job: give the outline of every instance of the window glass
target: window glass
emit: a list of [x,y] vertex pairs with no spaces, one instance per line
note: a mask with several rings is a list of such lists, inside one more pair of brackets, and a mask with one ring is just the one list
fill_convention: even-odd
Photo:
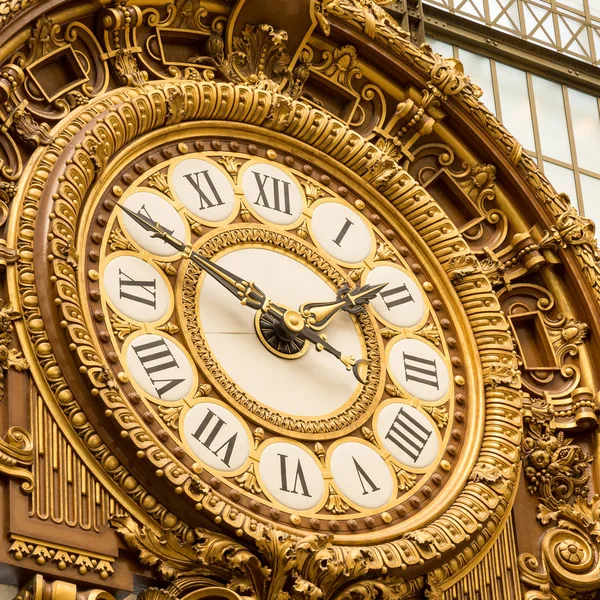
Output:
[[570,197],[573,204],[577,207],[577,194],[574,175],[572,170],[547,162],[543,163],[544,172],[546,176],[552,184],[558,193],[565,193]]
[[460,48],[459,53],[459,58],[463,64],[465,71],[471,78],[472,82],[482,88],[483,94],[481,101],[485,104],[488,109],[494,113],[496,112],[490,63],[489,59],[483,56],[468,51]]
[[516,135],[526,150],[535,151],[535,143],[531,109],[528,90],[526,73],[502,63],[496,63],[499,92],[503,124],[508,130]]
[[594,220],[597,225],[597,233],[600,233],[600,179],[595,178],[585,175],[581,175],[581,183],[583,198],[584,215]]
[[578,163],[582,169],[600,173],[600,114],[598,108],[598,98],[574,89],[569,89],[568,91]]
[[445,58],[453,57],[453,49],[452,45],[446,43],[432,38],[427,38],[426,40],[432,47],[433,51],[439,54]]
[[533,76],[533,83],[542,153],[546,156],[565,162],[571,163],[571,156],[565,111],[561,85],[543,78]]

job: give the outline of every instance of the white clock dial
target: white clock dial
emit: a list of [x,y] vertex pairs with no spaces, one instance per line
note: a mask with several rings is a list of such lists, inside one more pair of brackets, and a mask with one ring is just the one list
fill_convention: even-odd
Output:
[[233,471],[241,467],[246,461],[250,452],[250,440],[245,428],[238,417],[228,409],[219,404],[212,402],[203,402],[194,406],[185,414],[183,428],[186,441],[194,453],[202,463],[214,469],[222,471]]
[[[259,340],[254,327],[255,311],[241,305],[238,299],[209,277],[205,277],[201,283],[198,313],[205,338],[214,356],[228,375],[241,388],[260,402],[279,412],[300,416],[322,416],[337,410],[349,401],[360,385],[336,358],[325,352],[318,352],[311,346],[303,357],[293,360],[286,360],[271,353]],[[276,251],[263,248],[243,248],[228,253],[216,259],[217,264],[253,282],[274,302],[296,309],[303,303],[310,301],[329,301],[335,299],[335,291],[310,268],[288,256]],[[344,353],[359,357],[363,355],[359,334],[349,314],[339,313],[327,328],[327,341]]]
[[149,395],[162,400],[173,401],[180,400],[189,394],[194,384],[194,369],[190,360],[183,351],[173,340],[157,334],[142,334],[131,341],[125,353],[128,367],[135,382]]
[[391,498],[393,491],[393,477],[386,463],[374,449],[364,444],[357,442],[344,442],[335,448],[331,456],[330,465],[331,471],[337,486],[344,495],[353,503],[364,508],[377,508],[386,504]]
[[102,278],[103,285],[113,306],[127,317],[135,321],[148,323],[157,321],[166,315],[171,305],[171,299],[170,288],[161,273],[149,263],[137,257],[126,255],[120,255],[109,261],[104,270]]
[[[133,194],[126,198],[123,203],[127,208],[140,215],[160,224],[164,228],[171,231],[173,236],[181,240],[185,240],[187,236],[187,228],[181,217],[173,206],[163,198],[152,192],[141,191]],[[161,240],[156,238],[149,232],[141,226],[130,216],[123,211],[120,216],[127,231],[138,245],[149,252],[162,257],[170,257],[180,254],[172,246]]]
[[253,164],[245,170],[242,179],[242,186],[247,205],[255,212],[266,221],[279,225],[288,225],[296,221],[301,216],[303,205],[301,192],[297,183],[283,170],[269,163]]
[[358,213],[345,205],[335,202],[324,202],[315,208],[312,217],[312,234],[321,247],[331,256],[346,263],[355,264],[365,260],[371,253],[374,241],[371,231]]
[[417,339],[405,338],[395,342],[389,352],[389,365],[392,376],[408,393],[423,401],[437,401],[444,397],[448,391],[450,382],[448,370],[442,356],[428,344]]
[[235,196],[231,181],[220,169],[210,162],[195,158],[188,158],[176,164],[171,173],[172,187],[177,197],[191,213],[208,222],[219,222],[228,219],[233,213],[236,203]]
[[285,442],[275,442],[266,447],[260,456],[259,465],[259,472],[263,483],[270,495],[282,504],[292,509],[299,510],[307,510],[313,508],[321,501],[325,486],[320,466],[310,454],[298,446]]
[[371,301],[371,305],[377,314],[384,320],[397,327],[412,327],[420,323],[425,313],[425,303],[419,285],[406,273],[398,267],[389,265],[382,265],[370,271],[366,279],[367,283],[373,285],[387,283],[386,287]]
[[382,409],[377,419],[377,431],[384,446],[397,461],[406,467],[422,468],[431,464],[437,455],[439,444],[433,425],[425,415],[416,408],[400,403],[392,403]]

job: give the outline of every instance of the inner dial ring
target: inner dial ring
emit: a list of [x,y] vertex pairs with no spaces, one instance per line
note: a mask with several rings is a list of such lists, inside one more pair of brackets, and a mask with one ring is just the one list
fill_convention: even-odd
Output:
[[[288,434],[291,430],[297,438],[309,439],[314,438],[325,439],[338,437],[358,428],[374,413],[384,382],[380,337],[367,312],[353,317],[346,314],[339,315],[340,319],[352,319],[362,350],[362,357],[370,361],[365,385],[358,384],[350,372],[344,375],[356,388],[343,405],[327,414],[316,416],[305,414],[292,415],[268,406],[240,387],[235,381],[239,378],[231,376],[223,366],[214,352],[203,328],[201,302],[202,287],[212,283],[195,264],[189,262],[179,275],[177,289],[180,296],[177,301],[184,333],[198,365],[209,381],[253,421],[277,433]],[[296,262],[309,270],[333,291],[348,283],[341,271],[310,246],[297,237],[261,224],[241,225],[237,223],[198,241],[194,249],[204,256],[218,261],[235,253],[248,251],[276,253]],[[240,307],[252,322],[255,317],[247,307]],[[302,363],[301,359],[289,361],[276,358],[283,363]],[[278,303],[275,290],[270,298],[273,302]],[[247,336],[231,336],[233,342]],[[262,353],[269,354],[259,341]],[[323,351],[319,360],[328,358]],[[258,339],[252,324],[252,335]],[[238,306],[237,301],[232,296],[233,305]],[[315,352],[315,348],[308,348],[308,352]],[[261,283],[257,278],[256,284],[260,287]],[[290,368],[301,368],[291,364]],[[269,373],[261,373],[267,378]]]

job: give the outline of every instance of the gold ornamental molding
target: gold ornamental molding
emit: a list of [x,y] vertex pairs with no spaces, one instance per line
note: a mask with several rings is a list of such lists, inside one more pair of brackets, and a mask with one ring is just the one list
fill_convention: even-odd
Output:
[[[111,158],[131,139],[174,122],[168,107],[173,93],[183,95],[185,110],[178,113],[178,121],[217,120],[249,122],[309,143],[358,173],[405,215],[421,236],[428,236],[428,243],[455,286],[458,296],[470,306],[467,316],[479,325],[473,332],[478,340],[486,402],[483,448],[463,490],[443,514],[421,530],[411,532],[398,540],[360,550],[368,555],[368,571],[375,573],[422,564],[439,557],[455,555],[456,545],[467,544],[477,552],[505,517],[518,473],[520,381],[508,325],[476,258],[438,207],[394,161],[349,128],[318,109],[265,90],[222,83],[185,81],[148,83],[142,87],[123,89],[91,103],[72,123],[88,123],[88,129],[68,161],[56,192],[50,231],[51,265],[65,330],[72,338],[72,346],[91,384],[93,394],[106,403],[106,415],[116,420],[123,436],[133,441],[166,482],[176,485],[215,520],[235,527],[241,537],[249,537],[258,545],[272,538],[286,544],[302,547],[302,539],[270,529],[250,515],[243,515],[218,493],[185,472],[178,461],[158,450],[146,426],[138,420],[128,403],[106,377],[107,367],[84,333],[86,326],[75,286],[77,263],[71,259],[74,223],[88,191],[100,177],[97,149],[103,145],[101,171],[108,170]],[[21,207],[12,224],[22,259],[9,278],[15,296],[22,299],[24,319],[32,343],[39,348],[46,335],[40,324],[36,287],[32,278],[33,236],[40,194],[66,144],[78,129],[66,127],[38,159],[39,167],[32,168],[30,184],[23,187],[24,196],[16,199]],[[46,381],[67,414],[78,409],[52,353],[39,358]],[[459,557],[434,571],[440,582],[466,564],[468,557],[459,553]],[[358,550],[327,542],[322,550],[333,553],[345,564]],[[271,566],[285,554],[283,549],[267,556]],[[497,423],[501,432],[501,443],[486,444],[486,435],[498,440]],[[290,568],[279,584],[276,580],[270,586],[281,586],[294,571]],[[128,529],[139,527],[129,520]]]
[[[425,586],[427,598],[450,598],[477,558],[482,566],[471,571],[471,590],[479,573],[501,573],[497,556],[488,550],[498,539],[511,555],[511,578],[516,578],[511,513],[519,477],[539,503],[536,517],[545,528],[539,558],[526,552],[517,561],[527,600],[548,600],[595,592],[600,586],[600,500],[589,497],[592,458],[575,439],[597,427],[598,399],[594,351],[600,296],[600,258],[593,222],[578,215],[565,195],[557,194],[518,142],[480,102],[481,90],[465,75],[459,62],[435,55],[427,45],[417,48],[382,7],[386,0],[300,0],[307,24],[301,40],[269,23],[236,22],[252,2],[222,3],[210,22],[201,2],[192,8],[178,0],[165,11],[116,0],[98,13],[99,35],[81,22],[59,22],[46,14],[35,22],[28,47],[0,57],[0,225],[9,224],[5,241],[0,239],[0,267],[6,268],[10,303],[0,309],[0,403],[8,399],[7,374],[30,372],[47,407],[69,441],[85,455],[88,466],[129,514],[109,520],[124,541],[169,587],[144,591],[143,600],[218,598],[272,600],[284,597],[339,600],[411,597]],[[458,335],[476,372],[453,380],[458,389],[467,387],[470,411],[476,413],[454,490],[444,490],[439,502],[384,533],[368,531],[354,537],[310,532],[247,510],[164,443],[169,434],[156,431],[121,388],[91,331],[93,317],[85,307],[78,282],[99,272],[82,270],[88,250],[77,228],[89,217],[91,197],[99,197],[131,155],[187,132],[237,129],[251,140],[270,139],[271,151],[308,153],[309,147],[369,188],[383,217],[394,213],[403,219],[420,249],[435,254],[437,275],[452,292],[456,310],[470,329]],[[438,164],[421,169],[431,148],[422,139],[443,130],[450,114],[476,126],[505,171],[520,177],[524,195],[540,223],[524,227],[518,206],[512,216],[500,209],[500,178],[490,160],[464,160],[466,146],[448,153],[438,144]],[[330,34],[352,29],[373,42],[383,58],[404,63],[414,82],[394,110],[377,84],[358,85],[365,48],[351,44],[335,47]],[[10,551],[15,559],[109,578],[115,559],[12,534]],[[0,473],[21,481],[23,492],[34,490],[34,438],[25,428],[12,426],[0,442]],[[437,177],[463,201],[473,219],[459,229],[428,188]],[[182,29],[196,41],[199,50],[183,62],[165,54],[166,40]],[[37,75],[57,59],[69,64],[73,81],[59,89]],[[36,579],[20,600],[53,599],[76,593]],[[87,394],[125,451],[116,454],[88,416]],[[347,102],[345,117],[336,118],[313,91],[320,84]],[[554,269],[563,261],[572,286],[592,301],[575,307]],[[131,453],[144,466],[159,494],[133,477],[134,470],[118,457]],[[0,29],[33,2],[0,2]],[[380,381],[370,381],[351,418],[363,418]],[[544,351],[535,353],[523,341],[526,327],[535,327]],[[328,502],[332,514],[345,513],[349,507],[331,486]],[[335,419],[295,425],[309,436],[318,427],[342,428]],[[244,490],[260,490],[253,467],[238,476]],[[427,411],[440,430],[448,425],[450,414],[431,406]],[[126,337],[133,326],[113,315],[112,329]],[[403,492],[415,486],[414,475],[397,472]],[[189,315],[194,313],[195,287],[190,283],[185,300]],[[116,248],[127,249],[128,237],[116,231],[111,239]],[[435,343],[439,330],[424,328],[419,334]],[[177,499],[175,510],[159,500],[165,492]],[[215,239],[214,253],[237,241]],[[144,26],[157,38],[140,44]],[[257,409],[241,394],[238,401],[251,413]],[[152,185],[166,193],[165,183],[157,173]],[[390,384],[385,391],[393,398],[402,392]],[[258,444],[265,432],[257,428],[253,440]],[[236,175],[235,159],[224,166]],[[65,363],[72,359],[77,380]],[[200,341],[197,352],[210,359]],[[280,416],[268,415],[279,426]]]

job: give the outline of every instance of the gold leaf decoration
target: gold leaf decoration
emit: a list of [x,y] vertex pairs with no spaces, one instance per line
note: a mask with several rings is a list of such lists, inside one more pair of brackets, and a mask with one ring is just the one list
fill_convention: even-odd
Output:
[[417,475],[409,473],[396,464],[392,463],[392,466],[396,474],[398,485],[398,489],[401,493],[409,490],[413,488],[416,482]]
[[117,314],[113,314],[110,318],[111,326],[112,324],[113,331],[119,340],[123,341],[132,333],[136,331],[140,330],[140,327],[123,319],[120,318]]
[[384,242],[380,242],[377,246],[376,255],[377,260],[386,261],[396,261],[396,256],[394,251],[389,245]]
[[302,239],[306,239],[308,237],[308,233],[307,222],[305,219],[300,226],[297,231],[297,233]]
[[304,188],[308,207],[321,198],[325,197],[326,195],[322,188],[316,184],[312,181],[302,181],[302,185]]
[[110,234],[108,240],[110,249],[114,252],[116,251],[123,250],[138,251],[138,249],[130,242],[121,229],[117,227]]
[[379,447],[376,437],[373,431],[370,429],[366,427],[362,427],[361,431],[364,437],[370,442],[376,446]]
[[165,407],[159,406],[157,409],[163,421],[167,426],[175,431],[178,431],[179,427],[180,416],[182,411],[182,407]]
[[333,486],[334,485],[329,484],[329,493],[327,502],[325,506],[325,509],[333,514],[343,514],[349,509],[349,505],[344,502],[344,501],[336,491]]
[[435,324],[430,320],[422,329],[417,332],[417,336],[418,335],[426,339],[435,345],[439,347],[441,338],[440,334]]
[[258,449],[258,448],[265,438],[265,433],[262,427],[257,427],[255,430],[253,435],[254,445],[255,450]]
[[383,337],[387,339],[390,339],[402,333],[394,329],[385,327],[387,328],[382,328],[380,332]]
[[407,398],[407,396],[401,389],[396,386],[392,384],[386,384],[385,388],[387,393],[391,396],[394,397],[403,398]]
[[157,330],[161,331],[170,335],[175,335],[180,332],[180,328],[176,325],[174,324],[169,321],[169,322],[160,326],[156,327]]
[[167,276],[173,276],[177,274],[177,269],[176,269],[171,262],[156,261],[156,265],[164,271]]
[[448,414],[445,406],[436,407],[438,406],[428,406],[424,405],[423,407],[426,412],[432,417],[436,424],[438,429],[442,429],[447,426],[448,420]]
[[256,476],[254,464],[250,464],[249,468],[243,473],[236,477],[235,480],[239,485],[243,489],[251,493],[256,494],[260,494],[262,490],[259,484]]
[[206,396],[210,394],[212,390],[212,386],[209,384],[200,384],[195,394],[193,399],[195,400]]
[[148,185],[160,191],[170,197],[172,197],[167,178],[165,174],[161,172],[158,172],[151,175],[148,179]]
[[222,165],[226,170],[236,184],[237,184],[239,171],[241,166],[241,162],[232,156],[224,156],[218,160],[218,163]]
[[359,267],[361,268],[351,270],[349,273],[349,276],[352,281],[359,281],[361,278],[364,271],[364,267]]
[[185,217],[189,224],[190,228],[196,235],[200,236],[202,233],[202,228],[199,222],[194,219],[194,217],[187,213],[185,213]]
[[325,450],[323,446],[320,442],[316,442],[314,445],[314,451],[317,456],[323,465],[325,465]]

